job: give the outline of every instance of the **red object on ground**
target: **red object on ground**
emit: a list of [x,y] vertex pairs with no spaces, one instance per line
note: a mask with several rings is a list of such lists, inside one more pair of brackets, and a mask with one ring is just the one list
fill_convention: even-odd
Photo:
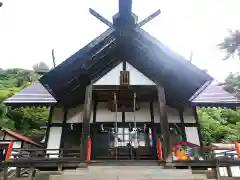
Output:
[[158,156],[158,160],[162,160],[162,147],[161,143],[160,138],[158,138],[157,143],[157,150]]
[[234,141],[236,151],[238,155],[238,159],[240,160],[240,152],[239,145],[237,140]]
[[15,141],[11,140],[8,146],[7,152],[6,153],[5,160],[8,160],[9,159],[11,155],[14,142]]
[[91,139],[89,136],[88,142],[88,146],[87,157],[87,161],[90,161],[91,159],[91,147],[92,141],[91,143]]

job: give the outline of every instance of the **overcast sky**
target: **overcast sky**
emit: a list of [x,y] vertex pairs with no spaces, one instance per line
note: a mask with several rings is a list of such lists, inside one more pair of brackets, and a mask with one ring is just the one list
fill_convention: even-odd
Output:
[[[57,64],[60,63],[107,29],[105,25],[88,13],[90,7],[94,9],[112,22],[112,17],[118,10],[118,0],[2,0],[4,6],[0,8],[0,68],[12,68],[14,67],[31,69],[32,65],[37,62],[43,61],[52,67],[51,49],[55,49],[55,53]],[[158,39],[183,56],[189,59],[191,50],[193,51],[193,63],[203,69],[207,69],[210,74],[219,81],[223,80],[229,72],[235,72],[240,71],[240,61],[235,60],[225,61],[220,60],[225,56],[219,50],[216,45],[226,36],[228,28],[233,29],[240,29],[240,25],[239,21],[240,15],[240,0],[133,0],[133,12],[138,15],[140,21],[150,14],[160,8],[162,13],[156,18],[146,25],[143,28]]]

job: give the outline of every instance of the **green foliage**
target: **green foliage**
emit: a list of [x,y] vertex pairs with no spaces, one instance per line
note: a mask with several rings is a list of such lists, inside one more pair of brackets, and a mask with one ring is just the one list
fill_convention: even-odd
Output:
[[208,145],[212,143],[233,143],[234,140],[240,140],[240,109],[232,110],[233,109],[221,108],[198,108],[198,110],[197,111],[201,127],[201,132],[203,136],[205,145]]
[[[201,131],[204,139],[204,143],[207,145],[212,143],[214,142],[231,143],[235,140],[240,140],[240,110],[238,107],[236,110],[224,108],[199,108],[197,112],[198,112],[198,114],[201,126]],[[225,81],[226,82],[219,84],[223,86],[225,90],[232,94],[236,96],[239,96],[240,84],[240,74],[236,74],[230,73],[225,80]]]
[[4,70],[0,69],[0,102],[9,97],[15,94],[21,90],[23,88],[29,85],[33,82],[39,79],[39,75],[37,74],[32,71],[20,69],[12,69]]
[[[20,131],[25,135],[30,137],[39,139],[42,138],[45,132],[43,129],[40,129],[41,125],[45,124],[47,122],[49,109],[45,107],[41,108],[42,107],[31,107],[14,109],[8,108],[4,105],[0,103],[0,126],[13,130]],[[6,70],[0,69],[0,102],[11,96],[17,93],[24,88],[30,85],[39,78],[39,75],[33,71],[26,70],[22,69],[10,69]]]
[[35,107],[37,108],[31,107],[24,107],[26,108],[8,109],[7,117],[8,116],[14,123],[14,127],[16,130],[20,130],[23,131],[26,136],[29,136],[37,138],[40,137],[38,136],[42,134],[45,132],[39,132],[40,130],[40,126],[46,123],[48,119],[49,111],[49,109],[44,107]]

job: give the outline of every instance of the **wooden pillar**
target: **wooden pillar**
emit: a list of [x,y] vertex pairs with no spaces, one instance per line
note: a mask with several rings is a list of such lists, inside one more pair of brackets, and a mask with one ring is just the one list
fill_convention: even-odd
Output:
[[3,180],[8,180],[8,168],[7,164],[4,165],[3,174]]
[[50,130],[52,119],[53,111],[54,107],[52,105],[50,108],[48,120],[46,132],[44,145],[45,145],[46,148],[47,146],[48,140],[49,138]]
[[160,122],[162,138],[163,156],[163,161],[164,159],[167,163],[171,163],[172,161],[172,149],[171,136],[169,130],[169,126],[167,114],[166,102],[164,88],[157,86],[158,93],[158,97],[160,113]]
[[184,133],[182,135],[183,141],[187,141],[185,128],[184,121],[183,111],[185,110],[182,109],[180,110],[179,111],[180,121],[181,123],[180,124],[182,133]]
[[29,170],[28,179],[29,180],[33,180],[35,176],[35,167],[32,165],[31,165]]
[[63,115],[62,128],[62,132],[61,136],[60,145],[59,149],[60,149],[59,153],[59,157],[62,158],[64,153],[64,137],[66,136],[67,132],[66,133],[67,129],[67,122],[66,124],[68,113],[68,109],[69,108],[65,107],[63,109],[64,114]]
[[16,173],[15,177],[19,178],[21,174],[21,168],[17,167],[16,168],[15,175]]
[[88,138],[90,130],[90,126],[91,112],[92,92],[92,86],[90,83],[90,85],[86,87],[85,96],[85,100],[83,116],[82,133],[81,137],[80,154],[80,160],[82,161],[86,161],[87,159],[87,154],[88,142]]
[[201,132],[201,128],[198,118],[196,106],[193,107],[193,112],[195,119],[197,127],[197,128],[199,139],[200,146],[203,147],[203,137]]
[[232,166],[228,166],[226,167],[227,171],[228,177],[233,177],[231,167]]
[[150,110],[151,122],[152,136],[152,145],[153,147],[157,147],[157,144],[156,146],[157,142],[156,129],[154,125],[154,113],[153,102],[150,102]]

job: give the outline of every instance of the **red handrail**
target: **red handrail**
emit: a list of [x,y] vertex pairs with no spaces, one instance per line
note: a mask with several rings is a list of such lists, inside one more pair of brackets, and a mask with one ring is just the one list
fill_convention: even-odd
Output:
[[157,150],[158,160],[162,160],[162,147],[160,138],[158,138],[157,143]]
[[88,146],[87,157],[87,161],[90,161],[91,159],[91,148],[92,142],[90,137],[89,136],[88,142]]
[[14,142],[15,141],[11,140],[8,146],[8,148],[5,156],[5,160],[8,160],[10,157],[12,152],[13,144],[14,146]]
[[238,155],[238,159],[240,160],[240,152],[239,145],[237,140],[234,141],[236,151]]

